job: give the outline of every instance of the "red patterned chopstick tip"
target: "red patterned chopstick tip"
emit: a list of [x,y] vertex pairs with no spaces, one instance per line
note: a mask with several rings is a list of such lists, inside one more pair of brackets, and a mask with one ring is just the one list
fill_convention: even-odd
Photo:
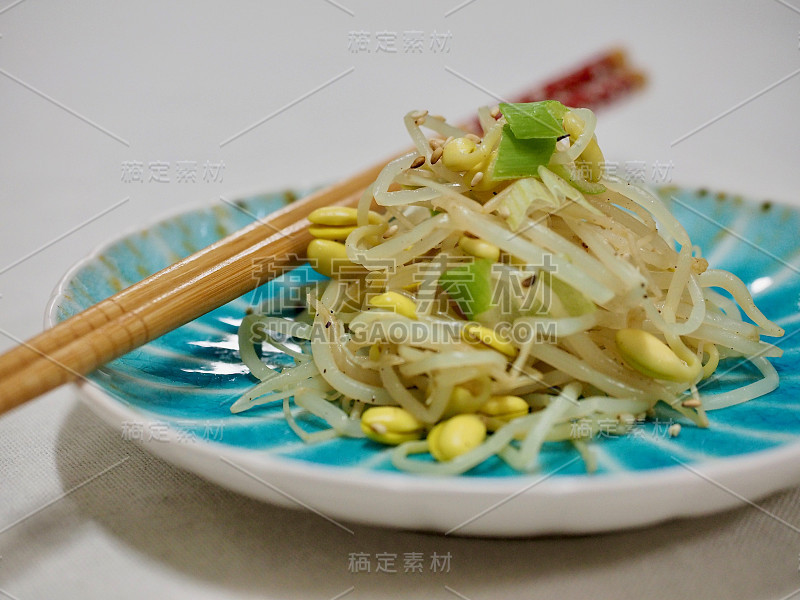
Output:
[[519,95],[522,101],[528,102],[549,99],[556,99],[569,106],[595,108],[618,98],[644,85],[645,78],[643,73],[631,67],[623,50],[613,49],[587,62],[568,73],[538,88],[526,91]]

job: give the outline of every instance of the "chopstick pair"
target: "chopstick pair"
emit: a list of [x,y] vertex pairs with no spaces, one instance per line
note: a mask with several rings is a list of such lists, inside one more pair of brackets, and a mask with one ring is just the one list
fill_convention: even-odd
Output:
[[376,165],[343,182],[319,191],[272,214],[268,222],[256,222],[186,258],[76,315],[0,357],[0,413],[64,383],[78,378],[106,363],[242,295],[299,264],[311,237],[305,217],[314,209],[335,204],[355,205],[364,188],[374,181],[383,165]]
[[[299,264],[311,239],[306,216],[316,208],[338,204],[351,206],[356,204],[364,189],[374,181],[385,163],[370,167],[348,179],[314,193],[271,214],[268,221],[258,221],[91,307],[0,356],[0,414],[64,383],[81,378],[102,365],[242,295]],[[521,94],[516,100],[526,102],[549,98],[559,99],[567,105],[596,107],[625,95],[643,84],[643,76],[629,66],[624,53],[612,49],[543,86]]]

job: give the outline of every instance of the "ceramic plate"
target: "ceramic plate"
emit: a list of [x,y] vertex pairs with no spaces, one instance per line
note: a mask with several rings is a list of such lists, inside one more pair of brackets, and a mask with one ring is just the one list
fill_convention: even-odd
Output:
[[[103,367],[79,386],[93,409],[121,432],[123,438],[141,443],[148,451],[219,484],[260,499],[309,510],[335,527],[357,522],[462,535],[515,536],[554,533],[589,533],[650,524],[670,518],[706,514],[750,501],[800,482],[800,407],[798,368],[800,273],[800,213],[792,209],[700,191],[665,190],[676,214],[713,266],[733,271],[748,284],[763,312],[786,329],[783,358],[772,361],[782,377],[779,390],[746,404],[710,413],[711,427],[703,431],[685,423],[679,436],[671,438],[666,431],[678,416],[664,412],[626,436],[601,435],[594,445],[599,471],[589,475],[568,443],[546,443],[539,473],[524,476],[510,471],[498,458],[465,475],[447,478],[415,476],[395,471],[384,448],[365,440],[338,439],[313,445],[302,444],[285,423],[279,406],[232,416],[229,405],[254,382],[237,356],[236,330],[249,304],[280,295],[288,297],[316,274],[301,268]],[[266,216],[296,196],[287,192],[245,198],[236,207],[223,204],[182,214],[120,238],[78,263],[60,282],[47,312],[50,323],[58,322],[256,219]],[[757,378],[755,369],[728,363],[709,391]],[[285,365],[284,357],[264,346],[264,360]],[[315,420],[301,417],[305,427],[315,428]]]

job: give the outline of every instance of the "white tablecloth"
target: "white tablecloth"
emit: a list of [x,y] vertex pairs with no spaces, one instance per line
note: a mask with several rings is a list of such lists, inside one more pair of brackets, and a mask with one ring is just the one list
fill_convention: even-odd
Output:
[[[49,292],[68,267],[110,237],[170,212],[246,192],[339,179],[405,145],[399,116],[416,107],[456,116],[564,70],[590,54],[619,42],[650,75],[648,90],[602,112],[598,134],[608,160],[645,166],[646,177],[734,192],[800,206],[797,188],[800,3],[788,1],[732,2],[608,3],[436,2],[372,3],[360,0],[218,4],[210,2],[63,3],[7,0],[0,8],[0,350],[38,332]],[[0,597],[24,600],[60,598],[470,598],[786,598],[800,591],[800,490],[794,489],[720,515],[600,536],[514,540],[464,539],[352,525],[353,536],[311,513],[274,507],[234,494],[150,456],[97,418],[65,387],[0,418]],[[136,162],[143,165],[142,181],[130,178]]]

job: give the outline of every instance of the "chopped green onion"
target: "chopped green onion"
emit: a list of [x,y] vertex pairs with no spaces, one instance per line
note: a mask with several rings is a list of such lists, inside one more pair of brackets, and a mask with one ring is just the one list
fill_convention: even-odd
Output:
[[563,115],[567,112],[567,108],[559,102],[554,100],[546,100],[538,102],[508,104],[510,103],[500,103],[499,108],[515,137],[519,139],[548,139],[553,138],[557,139],[568,135],[562,124]]
[[468,319],[473,319],[490,308],[492,291],[491,284],[491,261],[487,259],[479,259],[459,265],[442,273],[439,279],[439,283]]
[[541,138],[521,139],[516,137],[508,124],[503,126],[502,136],[492,168],[492,177],[496,180],[516,179],[526,177],[531,177],[537,175],[539,166],[548,164],[555,149],[556,138]]
[[563,117],[568,109],[558,101],[548,100],[539,102],[514,104],[502,103],[498,106],[506,121],[496,155],[492,165],[492,177],[496,180],[514,179],[535,176],[539,166],[547,165],[554,151],[557,140],[568,135],[562,124]]
[[588,299],[585,295],[570,285],[561,280],[551,272],[542,270],[541,273],[542,280],[551,290],[557,297],[569,316],[580,316],[596,310],[595,304]]
[[508,213],[506,220],[513,232],[517,230],[526,217],[529,207],[536,201],[543,202],[551,207],[556,206],[552,196],[540,180],[535,178],[524,178],[516,181],[503,191],[504,196],[501,205]]

